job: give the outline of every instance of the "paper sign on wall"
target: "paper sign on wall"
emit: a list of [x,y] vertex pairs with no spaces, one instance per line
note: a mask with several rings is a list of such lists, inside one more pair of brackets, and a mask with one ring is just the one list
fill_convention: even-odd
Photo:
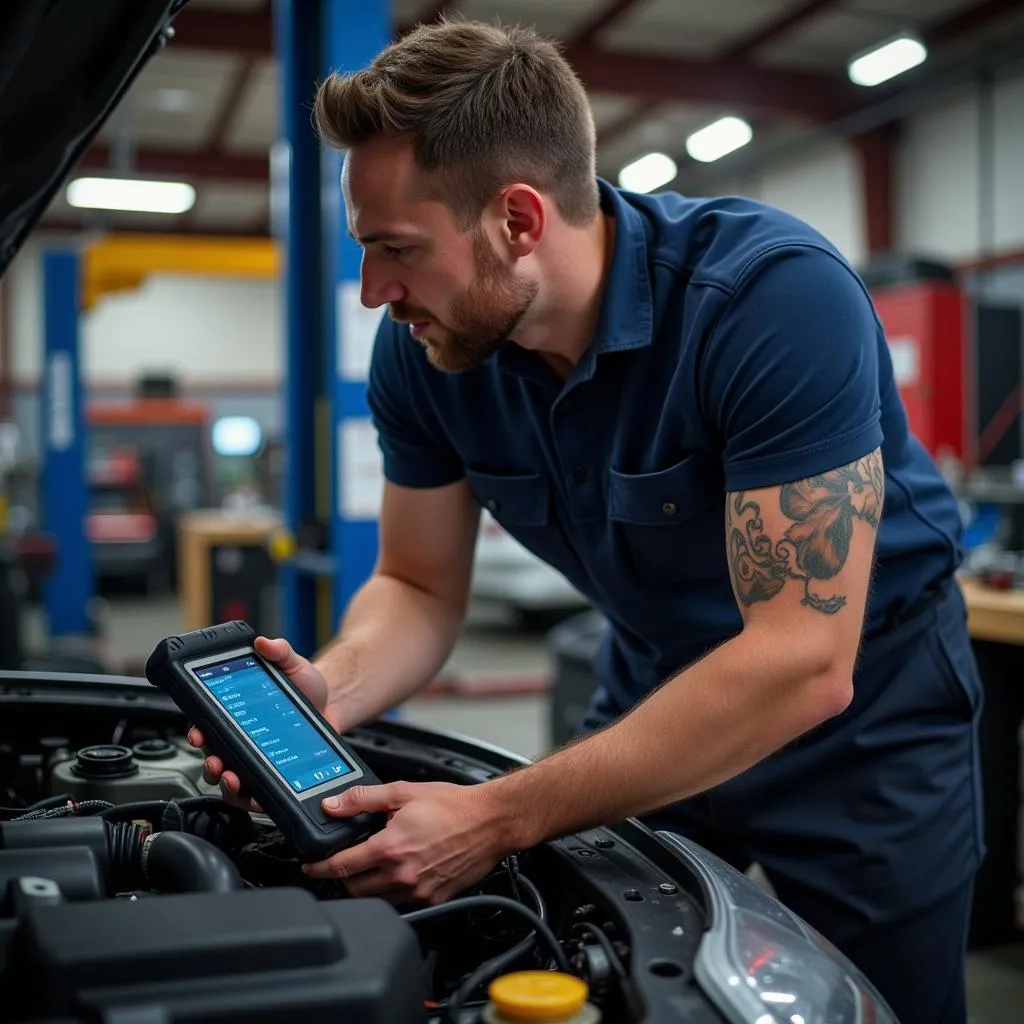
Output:
[[70,355],[66,352],[58,351],[50,356],[48,370],[49,370],[48,419],[49,446],[53,451],[62,452],[69,450],[74,442],[75,435],[74,412],[74,382]]
[[918,383],[920,372],[919,347],[916,339],[909,337],[899,337],[890,340],[889,344],[895,383],[898,388],[912,387]]
[[379,325],[383,316],[383,308],[369,309],[360,302],[360,285],[358,281],[343,281],[338,284],[336,292],[336,303],[337,371],[342,380],[366,382],[369,369],[371,354]]
[[348,520],[376,520],[379,515],[384,483],[381,454],[377,442],[377,435],[371,419],[344,419],[338,426],[338,445],[339,517]]

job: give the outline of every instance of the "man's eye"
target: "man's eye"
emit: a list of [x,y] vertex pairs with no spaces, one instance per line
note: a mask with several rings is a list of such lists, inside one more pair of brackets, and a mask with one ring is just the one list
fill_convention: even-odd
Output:
[[391,258],[400,258],[406,251],[408,247],[397,247],[384,244],[386,245],[382,245],[382,250],[387,257]]

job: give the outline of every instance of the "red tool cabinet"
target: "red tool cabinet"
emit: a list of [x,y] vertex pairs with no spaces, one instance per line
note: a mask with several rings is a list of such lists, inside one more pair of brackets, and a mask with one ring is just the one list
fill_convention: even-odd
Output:
[[968,298],[956,285],[947,282],[925,281],[873,290],[873,299],[889,343],[896,383],[904,403],[912,431],[934,457],[954,456],[962,462],[973,463],[973,355]]

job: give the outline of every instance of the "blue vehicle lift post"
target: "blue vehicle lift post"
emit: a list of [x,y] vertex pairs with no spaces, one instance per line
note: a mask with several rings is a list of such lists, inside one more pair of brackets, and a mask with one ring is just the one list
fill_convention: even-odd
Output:
[[358,309],[359,249],[349,238],[340,191],[341,155],[320,144],[310,121],[315,87],[331,71],[352,71],[368,65],[392,38],[388,0],[275,0],[275,43],[279,64],[282,139],[274,158],[272,206],[284,256],[287,364],[285,526],[302,547],[301,528],[317,523],[327,526],[327,552],[300,550],[282,565],[282,632],[299,652],[309,655],[331,636],[352,597],[371,572],[377,556],[376,508],[351,482],[377,458],[366,402],[365,364],[352,355],[358,336],[364,352],[369,317]]
[[[273,228],[283,255],[285,330],[285,428],[284,523],[289,536],[297,539],[316,518],[316,447],[315,412],[325,379],[320,364],[321,341],[319,283],[322,278],[319,237],[319,144],[310,122],[309,105],[320,68],[320,4],[311,0],[276,0],[274,7],[275,48],[278,60],[281,137],[272,157],[271,198]],[[317,645],[317,580],[296,561],[286,560],[280,566],[281,632],[302,655],[311,656]]]
[[[377,516],[379,457],[366,403],[367,357],[380,315],[366,312],[358,303],[361,251],[349,235],[340,189],[341,154],[322,148],[323,172],[322,234],[326,275],[323,327],[324,359],[332,377],[332,483],[331,544],[335,566],[333,581],[333,616],[336,623],[360,586],[371,573],[377,557]],[[327,0],[323,8],[324,75],[334,71],[351,73],[368,65],[391,41],[390,5],[384,0],[347,3],[342,0]]]
[[79,331],[80,295],[80,259],[75,251],[49,250],[43,254],[44,368],[41,434],[42,450],[41,527],[54,538],[56,549],[55,565],[44,585],[44,601],[50,637],[89,635],[91,631],[89,607],[95,592],[94,569],[86,529],[88,500],[84,398],[80,377]]

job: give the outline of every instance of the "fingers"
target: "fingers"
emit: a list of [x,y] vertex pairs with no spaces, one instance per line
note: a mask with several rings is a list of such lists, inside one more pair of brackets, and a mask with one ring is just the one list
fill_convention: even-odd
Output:
[[203,769],[203,779],[209,785],[219,785],[223,799],[246,810],[259,810],[258,806],[247,796],[243,794],[241,781],[235,772],[225,770],[222,760],[212,754],[205,759]]
[[256,637],[253,645],[258,654],[270,661],[276,663],[285,674],[289,674],[302,666],[307,661],[295,652],[288,641],[283,638]]
[[204,761],[203,768],[203,780],[209,785],[215,785],[219,782],[224,771],[224,766],[222,761],[216,755],[208,755]]
[[189,731],[187,737],[189,744],[194,747],[201,749],[205,744],[205,739],[202,733],[198,728],[193,726]]
[[374,870],[344,881],[344,888],[351,898],[380,898],[399,908],[420,906],[424,901],[420,900],[406,887],[397,887],[392,883],[390,874],[383,870]]
[[379,867],[384,859],[384,855],[390,840],[381,832],[360,844],[338,853],[323,861],[303,865],[302,869],[304,873],[313,878],[329,878],[345,880]]
[[399,810],[412,796],[409,784],[401,782],[384,785],[355,786],[336,796],[326,798],[322,803],[323,811],[333,817],[349,818],[361,813],[392,813]]

